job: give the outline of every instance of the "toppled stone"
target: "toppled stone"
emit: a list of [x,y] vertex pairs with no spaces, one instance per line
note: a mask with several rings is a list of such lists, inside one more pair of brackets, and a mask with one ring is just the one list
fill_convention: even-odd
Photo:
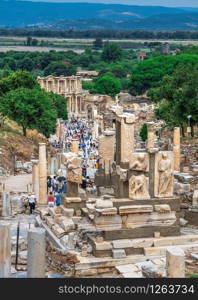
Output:
[[59,225],[55,224],[54,225],[53,227],[52,225],[52,230],[55,235],[59,238],[61,238],[65,233],[65,232]]
[[191,252],[191,257],[196,260],[198,260],[198,254],[192,253]]
[[181,218],[179,219],[180,223],[180,226],[184,226],[188,224],[188,221],[183,218]]
[[74,209],[72,208],[66,208],[62,206],[61,207],[62,215],[68,217],[68,218],[72,218],[74,215]]
[[190,173],[193,175],[198,175],[198,165],[193,165],[189,166]]
[[190,184],[184,183],[175,182],[174,185],[174,193],[178,195],[182,195],[186,194],[190,192]]
[[161,278],[165,275],[165,271],[162,267],[158,267],[157,265],[152,264],[150,265],[143,265],[142,268],[142,272],[145,277],[150,278]]
[[175,178],[178,179],[179,182],[186,183],[192,183],[194,179],[195,178],[187,173],[179,173],[179,172],[176,174],[174,174]]
[[60,220],[59,218],[59,222],[58,222],[61,228],[66,232],[68,232],[75,229],[75,225],[73,221],[72,220],[72,219],[64,217],[63,216]]
[[65,247],[67,247],[68,243],[68,235],[64,235],[64,236],[60,238],[60,240],[61,244]]

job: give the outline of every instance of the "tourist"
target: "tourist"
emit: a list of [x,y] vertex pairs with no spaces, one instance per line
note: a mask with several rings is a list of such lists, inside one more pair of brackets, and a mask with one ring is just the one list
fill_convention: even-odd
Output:
[[30,211],[30,214],[32,214],[35,209],[36,201],[36,197],[34,193],[32,193],[34,192],[30,193],[28,199]]
[[53,207],[54,207],[55,203],[55,199],[52,192],[50,192],[48,196],[48,201],[47,199],[48,205],[48,206]]
[[63,183],[61,192],[65,194],[67,193],[67,182],[65,180],[64,183]]
[[61,205],[61,196],[60,191],[59,191],[55,193],[55,202],[57,207]]

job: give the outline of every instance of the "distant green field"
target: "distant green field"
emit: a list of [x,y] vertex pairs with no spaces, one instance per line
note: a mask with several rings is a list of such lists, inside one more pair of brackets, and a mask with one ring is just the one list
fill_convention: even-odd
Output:
[[[35,47],[42,47],[47,48],[45,47],[54,48],[71,48],[76,49],[83,50],[87,47],[92,47],[94,39],[74,39],[52,38],[43,38],[40,37],[36,38],[37,39],[38,43]],[[149,49],[141,47],[143,46],[145,42],[151,42],[149,43],[156,42],[160,42],[164,44],[166,43],[182,45],[198,45],[198,41],[182,40],[157,40],[133,39],[103,39],[104,43],[108,41],[119,45],[125,49],[129,49],[149,52],[151,50]],[[25,46],[26,42],[26,38],[24,37],[7,37],[4,36],[0,37],[0,46],[5,47],[16,46]],[[35,46],[30,46],[33,47]]]

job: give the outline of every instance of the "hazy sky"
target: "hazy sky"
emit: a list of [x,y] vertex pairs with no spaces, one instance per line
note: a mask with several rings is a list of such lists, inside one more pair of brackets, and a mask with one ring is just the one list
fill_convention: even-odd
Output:
[[184,6],[189,7],[198,7],[198,0],[36,0],[36,1],[55,2],[80,2],[99,3],[117,3],[122,4],[141,5],[149,5],[147,6],[156,5],[173,7],[180,7]]

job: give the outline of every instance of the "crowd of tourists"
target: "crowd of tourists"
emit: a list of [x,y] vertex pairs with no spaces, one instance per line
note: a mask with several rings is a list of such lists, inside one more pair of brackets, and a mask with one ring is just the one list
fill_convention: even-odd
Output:
[[[94,181],[95,175],[99,167],[98,144],[95,140],[93,140],[91,124],[85,119],[78,120],[74,119],[75,120],[65,121],[64,132],[64,136],[63,141],[56,141],[52,143],[52,146],[56,148],[63,148],[67,152],[71,151],[72,139],[78,140],[79,151],[78,153],[82,159],[82,182],[80,186],[88,194],[95,195],[97,191]],[[67,194],[67,184],[66,177],[57,175],[52,176],[47,176],[47,182],[48,206],[57,206],[57,207],[61,205],[61,197],[63,194]],[[32,214],[35,209],[37,200],[34,193],[29,193],[28,199],[30,214]]]

